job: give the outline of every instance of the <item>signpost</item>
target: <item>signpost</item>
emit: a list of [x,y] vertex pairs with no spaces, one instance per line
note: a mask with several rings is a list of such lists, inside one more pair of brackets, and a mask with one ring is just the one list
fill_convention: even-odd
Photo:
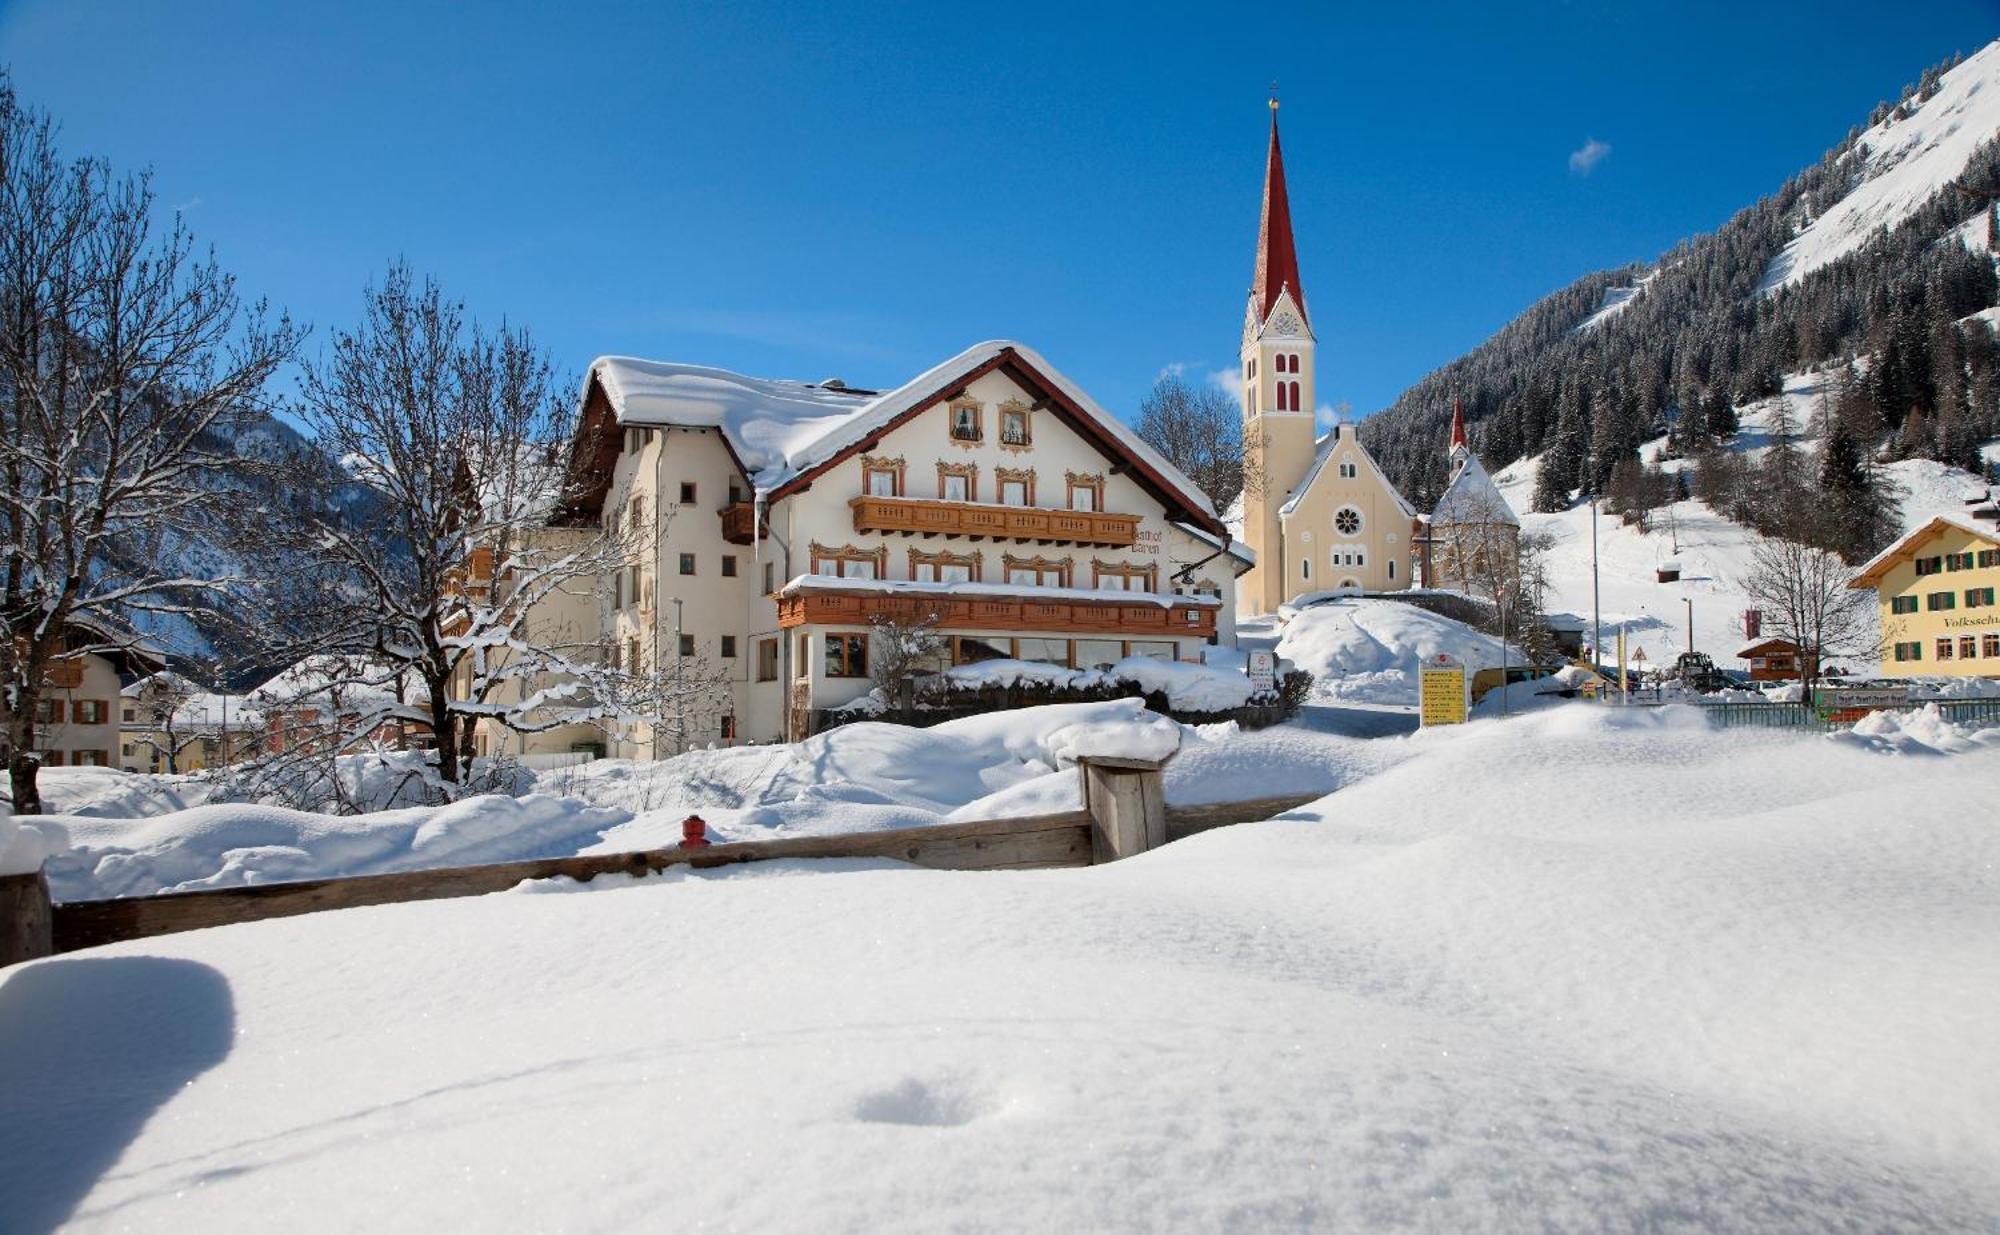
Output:
[[1277,654],[1268,650],[1255,650],[1248,653],[1248,675],[1255,690],[1262,691],[1270,691],[1276,689]]
[[1419,687],[1420,723],[1424,728],[1436,725],[1466,723],[1469,712],[1468,680],[1463,662],[1443,652],[1419,662]]
[[1872,711],[1907,707],[1910,703],[1908,687],[1820,687],[1814,691],[1813,706],[1821,716],[1833,723],[1849,723],[1862,718]]

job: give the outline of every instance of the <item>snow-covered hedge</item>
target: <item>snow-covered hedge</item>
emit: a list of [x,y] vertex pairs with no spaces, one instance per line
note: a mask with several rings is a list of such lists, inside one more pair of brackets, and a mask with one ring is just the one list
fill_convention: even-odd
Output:
[[[1233,718],[1251,725],[1274,723],[1295,713],[1310,687],[1311,676],[1283,662],[1279,689],[1259,692],[1246,674],[1225,668],[1129,656],[1104,669],[1075,669],[1034,661],[998,659],[958,666],[920,679],[915,691],[919,722],[1006,708],[1100,701],[1141,695],[1154,709],[1193,724]],[[893,710],[880,688],[826,715],[828,725],[884,716]]]

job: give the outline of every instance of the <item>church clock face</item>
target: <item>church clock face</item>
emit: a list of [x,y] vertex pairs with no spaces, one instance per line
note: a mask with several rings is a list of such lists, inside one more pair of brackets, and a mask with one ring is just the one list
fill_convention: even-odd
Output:
[[1302,324],[1296,315],[1287,308],[1278,312],[1271,320],[1268,333],[1273,335],[1285,337],[1296,337],[1302,333]]

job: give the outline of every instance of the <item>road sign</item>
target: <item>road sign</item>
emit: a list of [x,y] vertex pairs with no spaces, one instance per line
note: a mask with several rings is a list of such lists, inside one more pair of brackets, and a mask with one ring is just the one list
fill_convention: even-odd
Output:
[[1248,653],[1248,675],[1254,688],[1260,691],[1269,691],[1276,688],[1277,657],[1275,652],[1264,650],[1258,650]]
[[1421,660],[1419,667],[1419,684],[1420,724],[1426,726],[1463,723],[1468,719],[1469,703],[1464,663],[1444,652]]

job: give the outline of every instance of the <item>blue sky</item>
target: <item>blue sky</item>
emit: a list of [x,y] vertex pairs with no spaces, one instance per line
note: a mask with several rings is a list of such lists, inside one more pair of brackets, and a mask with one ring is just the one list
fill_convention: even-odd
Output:
[[1239,7],[932,6],[293,3],[28,0],[0,5],[0,55],[24,97],[60,118],[68,148],[154,171],[161,201],[178,207],[244,285],[322,329],[354,320],[361,288],[397,254],[438,277],[479,315],[527,323],[568,371],[607,351],[710,363],[761,374],[892,385],[978,339],[1023,338],[1122,415],[1169,364],[1200,374],[1233,366],[1254,243],[1270,81],[1278,81],[1301,266],[1320,343],[1320,400],[1367,412],[1484,338],[1537,297],[1590,270],[1651,257],[1780,185],[1931,63],[2000,35],[2000,4],[1585,4],[1274,7],[1266,18]]

